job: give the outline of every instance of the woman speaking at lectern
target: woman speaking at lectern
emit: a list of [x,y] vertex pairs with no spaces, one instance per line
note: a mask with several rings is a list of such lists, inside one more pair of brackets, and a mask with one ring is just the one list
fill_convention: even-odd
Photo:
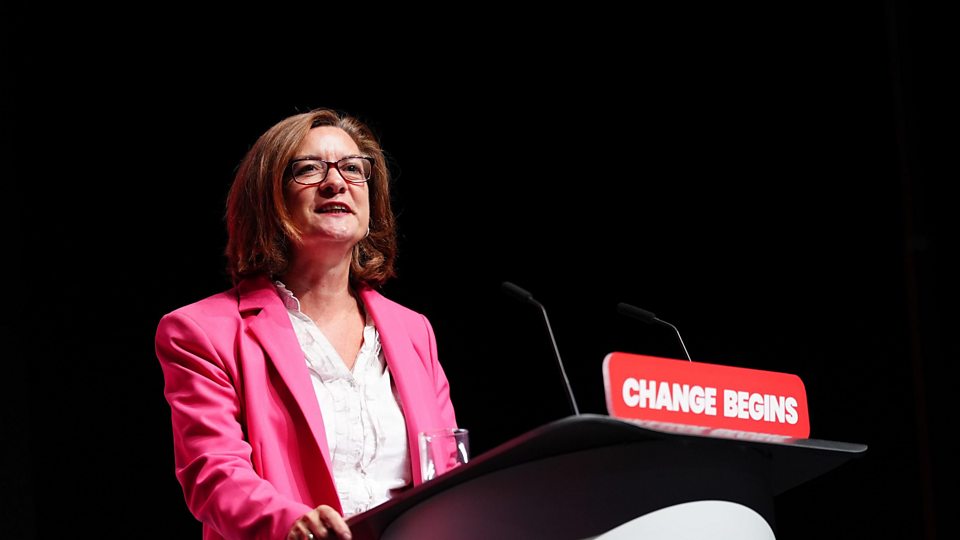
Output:
[[438,359],[434,333],[427,318],[382,296],[376,289],[395,274],[396,233],[389,192],[389,174],[381,147],[371,130],[356,118],[322,108],[283,119],[260,136],[242,160],[229,193],[227,207],[227,262],[233,288],[170,312],[161,319],[156,336],[156,352],[164,375],[164,393],[171,410],[176,472],[191,513],[203,524],[204,539],[273,539],[350,538],[344,518],[384,502],[399,491],[420,482],[416,434],[426,430],[457,427],[447,381]]

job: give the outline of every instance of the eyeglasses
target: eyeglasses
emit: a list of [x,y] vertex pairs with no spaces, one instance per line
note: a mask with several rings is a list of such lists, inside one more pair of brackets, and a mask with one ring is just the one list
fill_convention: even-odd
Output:
[[356,184],[365,183],[371,176],[374,159],[366,156],[348,156],[336,161],[328,161],[312,158],[294,159],[290,165],[290,172],[293,180],[299,184],[308,185],[314,185],[324,181],[331,167],[336,168],[343,179],[348,182]]

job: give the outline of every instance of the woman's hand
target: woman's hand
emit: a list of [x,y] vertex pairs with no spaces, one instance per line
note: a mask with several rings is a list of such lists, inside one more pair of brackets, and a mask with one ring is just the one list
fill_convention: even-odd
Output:
[[302,516],[295,522],[287,536],[287,540],[351,539],[351,533],[343,517],[332,507],[325,505],[321,505]]

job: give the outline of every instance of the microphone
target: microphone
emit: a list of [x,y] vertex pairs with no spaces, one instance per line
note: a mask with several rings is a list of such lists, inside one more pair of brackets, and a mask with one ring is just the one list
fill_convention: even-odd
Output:
[[620,314],[637,319],[649,324],[661,324],[669,327],[673,329],[677,336],[688,360],[692,362],[692,358],[690,356],[678,330],[674,325],[670,323],[657,318],[655,314],[644,309],[621,302],[617,304],[617,310]]
[[561,373],[566,390],[569,403],[575,415],[580,415],[579,410],[575,399],[561,359],[557,345],[547,314],[546,310],[542,304],[534,299],[533,295],[524,289],[510,282],[502,282],[502,289],[510,295],[515,297],[524,302],[532,304],[541,310],[549,335],[553,348],[555,357]]

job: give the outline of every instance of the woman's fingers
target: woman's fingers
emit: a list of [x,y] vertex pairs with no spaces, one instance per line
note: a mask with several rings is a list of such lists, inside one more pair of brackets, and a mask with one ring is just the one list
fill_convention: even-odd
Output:
[[326,505],[321,505],[314,510],[317,514],[319,524],[323,527],[325,532],[329,531],[335,534],[327,537],[331,538],[339,538],[349,540],[352,536],[349,529],[345,521],[337,511]]

